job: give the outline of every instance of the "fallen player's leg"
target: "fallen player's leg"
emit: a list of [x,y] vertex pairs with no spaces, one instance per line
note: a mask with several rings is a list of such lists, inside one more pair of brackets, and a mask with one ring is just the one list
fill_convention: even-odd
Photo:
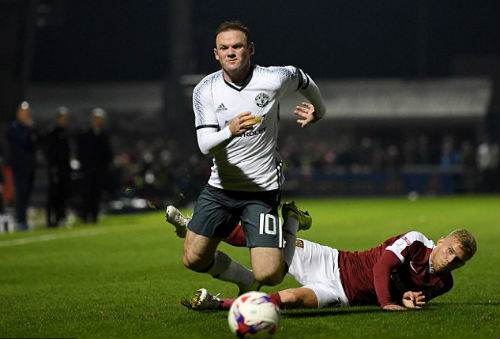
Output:
[[[317,308],[318,304],[316,295],[314,291],[308,288],[293,288],[270,294],[270,301],[280,308]],[[204,288],[200,288],[191,297],[180,301],[182,305],[192,310],[202,311],[209,310],[228,310],[237,298],[219,298],[219,294],[214,295]]]

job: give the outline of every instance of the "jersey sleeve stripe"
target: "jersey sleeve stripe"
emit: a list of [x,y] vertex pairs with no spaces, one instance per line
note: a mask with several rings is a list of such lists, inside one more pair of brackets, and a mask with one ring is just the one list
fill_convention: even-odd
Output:
[[204,128],[214,128],[218,130],[219,130],[219,125],[214,124],[212,125],[202,125],[196,126],[196,130]]
[[386,250],[388,250],[392,252],[398,257],[402,264],[404,262],[404,258],[400,251],[395,248],[395,247],[391,245],[386,248]]
[[405,259],[402,253],[406,248],[411,246],[415,242],[419,242],[428,248],[433,248],[434,246],[433,242],[425,237],[422,233],[415,231],[410,231],[402,236],[402,237],[398,239],[392,244],[385,249],[391,251],[400,259],[400,261],[403,263]]
[[306,89],[309,86],[310,80],[309,76],[306,73],[305,75],[305,82],[303,86],[302,85],[302,89]]
[[282,161],[278,161],[276,165],[277,177],[278,182],[278,186],[281,190],[282,177],[283,179],[282,166],[283,165]]
[[298,76],[299,79],[298,83],[297,90],[301,89],[304,82],[304,78],[300,69],[298,68],[296,68],[296,69]]
[[297,90],[304,89],[305,89],[309,86],[310,80],[307,74],[299,68],[296,68],[299,80]]

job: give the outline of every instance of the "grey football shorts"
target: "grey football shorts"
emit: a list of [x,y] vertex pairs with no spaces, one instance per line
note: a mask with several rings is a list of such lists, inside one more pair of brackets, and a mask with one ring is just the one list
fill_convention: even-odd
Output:
[[188,225],[188,229],[197,234],[212,238],[227,238],[240,221],[247,239],[246,247],[267,247],[284,248],[282,225],[278,212],[281,197],[279,190],[259,192],[229,191],[206,185],[200,194],[196,204],[192,218]]

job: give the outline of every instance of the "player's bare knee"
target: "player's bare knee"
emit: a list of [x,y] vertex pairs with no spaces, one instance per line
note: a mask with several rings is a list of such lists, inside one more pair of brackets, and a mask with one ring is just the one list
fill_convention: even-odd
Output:
[[272,286],[279,284],[283,279],[283,275],[281,271],[277,270],[278,271],[268,271],[254,270],[253,273],[255,278],[261,285]]
[[204,261],[202,257],[194,253],[186,250],[183,256],[183,262],[184,266],[191,270],[198,272],[201,272],[205,270],[207,265],[211,263],[207,263],[205,259]]
[[194,262],[192,258],[186,253],[184,253],[183,258],[183,263],[185,267],[189,269],[194,270],[193,265]]
[[278,284],[282,281],[285,274],[285,265],[282,256],[281,250],[276,248],[254,248],[251,252],[252,268],[255,279],[262,285],[273,286]]
[[214,255],[218,242],[218,241],[198,235],[188,230],[184,243],[183,252],[183,264],[189,269],[198,272],[205,272],[213,262]]

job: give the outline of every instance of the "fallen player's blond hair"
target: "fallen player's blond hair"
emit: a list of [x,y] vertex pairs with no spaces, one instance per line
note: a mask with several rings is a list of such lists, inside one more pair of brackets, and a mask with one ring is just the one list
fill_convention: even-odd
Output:
[[467,260],[471,258],[475,253],[477,249],[477,246],[476,241],[474,237],[468,230],[464,229],[458,229],[453,231],[446,237],[449,238],[453,237],[459,241],[467,257]]

